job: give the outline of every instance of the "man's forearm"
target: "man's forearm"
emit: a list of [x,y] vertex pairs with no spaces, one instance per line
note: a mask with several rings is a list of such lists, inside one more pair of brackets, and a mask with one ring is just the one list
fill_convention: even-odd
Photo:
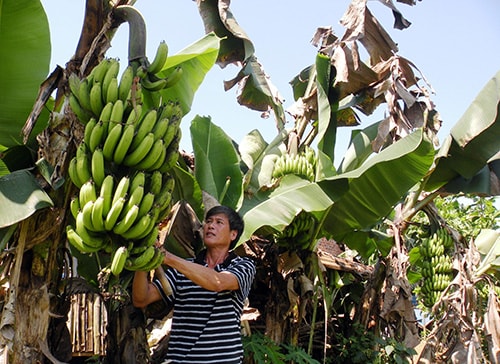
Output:
[[208,290],[219,292],[225,290],[235,290],[239,288],[238,282],[236,278],[233,274],[226,272],[217,272],[213,269],[186,260],[166,251],[164,262],[163,263],[177,270],[183,274],[194,283]]
[[135,307],[144,307],[149,304],[150,292],[149,272],[135,271],[132,286],[132,302]]

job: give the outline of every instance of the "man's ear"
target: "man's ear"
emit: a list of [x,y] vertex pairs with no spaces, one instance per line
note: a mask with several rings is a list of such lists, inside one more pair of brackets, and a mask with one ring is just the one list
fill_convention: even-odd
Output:
[[238,231],[236,230],[231,230],[230,233],[231,238],[231,242],[233,242],[236,238],[238,234]]

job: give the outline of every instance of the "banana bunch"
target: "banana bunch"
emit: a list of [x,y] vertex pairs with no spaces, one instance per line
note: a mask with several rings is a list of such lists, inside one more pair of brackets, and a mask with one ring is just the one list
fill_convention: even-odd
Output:
[[294,155],[287,153],[283,154],[276,160],[272,174],[272,178],[277,179],[288,174],[295,174],[304,178],[310,181],[314,181],[315,177],[316,156],[314,152],[311,148],[307,147],[305,151]]
[[127,107],[131,107],[141,102],[142,94],[140,83],[135,80],[136,72],[133,65],[129,65],[123,72],[119,79],[120,64],[118,59],[111,58],[105,59],[92,69],[91,73],[85,78],[81,79],[75,74],[71,74],[68,79],[70,91],[69,100],[70,107],[79,120],[85,124],[93,118],[98,120],[106,105],[113,104],[119,100]]
[[275,242],[280,246],[288,249],[289,250],[309,250],[313,248],[313,235],[316,224],[316,220],[314,216],[302,210],[291,222],[284,230],[274,235]]
[[[158,170],[149,175],[142,171],[136,171],[132,178],[126,175],[117,180],[110,174],[106,176],[100,188],[96,189],[96,185],[91,178],[82,185],[77,196],[72,197],[70,208],[74,221],[74,225],[68,225],[67,230],[68,241],[81,253],[91,253],[102,251],[113,255],[112,266],[116,255],[122,256],[127,253],[125,260],[134,261],[143,255],[148,256],[151,249],[156,250],[154,245],[159,233],[158,224],[170,211],[172,196],[175,180],[168,174],[163,174]],[[126,264],[117,264],[121,269],[112,269],[113,274],[124,269]],[[130,269],[144,266],[138,263],[129,265]],[[158,250],[155,254],[155,261],[160,261]],[[150,257],[147,262],[152,263]]]
[[[75,76],[70,76],[70,106],[81,122],[85,125],[83,138],[68,166],[69,177],[78,190],[70,204],[72,219],[66,230],[69,243],[83,254],[97,253],[110,254],[110,271],[117,276],[124,270],[151,270],[161,264],[163,256],[155,245],[159,234],[159,224],[170,212],[175,181],[170,171],[177,161],[181,133],[180,124],[183,114],[179,104],[174,102],[161,102],[155,108],[146,109],[142,83],[135,65],[129,65],[118,81],[119,63],[114,59],[106,59],[93,69],[87,78],[80,80]],[[156,72],[162,68],[165,62],[165,46],[161,45],[161,52],[149,66],[148,72]]]
[[419,264],[420,271],[422,276],[422,280],[419,293],[425,307],[432,307],[439,298],[442,292],[446,289],[453,279],[454,276],[452,264],[452,258],[449,253],[453,246],[453,239],[444,228],[440,228],[429,237],[424,238],[419,248],[421,258]]

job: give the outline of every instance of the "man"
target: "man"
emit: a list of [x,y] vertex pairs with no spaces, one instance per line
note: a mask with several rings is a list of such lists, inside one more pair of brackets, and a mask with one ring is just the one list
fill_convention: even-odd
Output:
[[167,295],[158,279],[150,281],[148,272],[135,272],[132,290],[132,299],[134,306],[143,308],[153,302],[163,299],[168,305],[173,304],[173,317],[167,355],[167,363],[235,363],[241,363],[243,358],[243,349],[241,339],[241,319],[244,303],[249,293],[256,270],[253,261],[245,257],[238,257],[232,250],[240,237],[244,226],[243,220],[237,212],[227,206],[215,206],[207,212],[203,226],[203,240],[206,248],[195,258],[185,260],[166,251],[163,264],[169,267],[164,273],[171,287],[172,295]]

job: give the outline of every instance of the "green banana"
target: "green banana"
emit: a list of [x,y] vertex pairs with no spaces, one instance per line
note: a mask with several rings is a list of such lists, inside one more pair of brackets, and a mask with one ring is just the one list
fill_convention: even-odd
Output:
[[138,256],[134,257],[129,256],[129,258],[125,266],[125,269],[132,271],[142,270],[140,269],[145,266],[151,261],[151,259],[154,257],[156,248],[153,246],[149,246],[141,253]]
[[[84,204],[79,213],[81,216],[83,224],[84,227],[90,231],[97,231],[97,229],[93,227],[92,218],[92,213],[93,207],[95,202],[91,200]],[[78,214],[75,220],[79,220],[78,219]],[[77,222],[77,227],[78,225],[78,221]]]
[[126,209],[130,209],[131,207],[135,205],[139,206],[144,196],[144,185],[140,185],[134,188],[135,189],[129,188],[130,191],[129,196],[129,197],[126,204]]
[[110,117],[110,121],[117,123],[121,123],[123,119],[124,113],[124,105],[123,101],[119,99],[115,103],[114,101],[112,111]]
[[71,73],[68,78],[68,83],[71,93],[78,97],[80,83],[81,81],[77,74],[73,73]]
[[122,134],[120,139],[115,149],[113,157],[114,162],[119,165],[122,163],[129,149],[131,144],[134,137],[135,129],[134,125],[129,124],[124,126]]
[[90,111],[92,110],[91,105],[90,96],[91,86],[89,83],[88,79],[82,79],[79,86],[78,95],[78,100],[82,108],[86,110]]
[[95,184],[92,179],[90,179],[82,185],[79,191],[79,198],[81,207],[85,206],[86,203],[90,201],[95,201],[97,197],[96,194]]
[[85,143],[80,143],[76,151],[76,172],[79,181],[83,183],[87,181],[92,178],[92,174],[90,170],[90,162],[88,154],[88,149]]
[[[116,79],[118,75],[119,71],[120,65],[119,61],[116,59],[110,59],[110,64],[103,78],[102,83],[102,90],[103,102],[109,102],[110,100],[106,101],[106,98],[113,79]],[[116,95],[118,94],[118,90],[116,87]],[[116,83],[116,86],[118,86],[118,83]]]
[[169,119],[165,118],[161,119],[159,119],[155,124],[154,129],[153,127],[152,131],[155,137],[155,140],[162,139],[163,139],[163,137],[167,131],[170,123]]
[[136,135],[133,142],[131,146],[132,150],[136,149],[142,142],[145,137],[152,131],[155,125],[157,118],[157,109],[151,109],[143,116],[137,128]]
[[149,182],[148,187],[149,191],[155,195],[159,193],[160,193],[161,188],[162,186],[163,176],[161,172],[157,170],[156,170],[151,173],[151,174],[149,178]]
[[122,134],[123,128],[122,124],[116,124],[112,129],[107,135],[102,149],[103,150],[104,158],[109,161],[114,161],[114,153],[117,146],[120,140]]
[[78,212],[79,212],[80,208],[79,198],[76,196],[75,196],[71,198],[70,205],[70,210],[72,215],[75,220]]
[[155,253],[149,264],[147,264],[140,269],[144,271],[148,272],[155,269],[162,264],[164,257],[164,253],[158,249],[155,249]]
[[88,148],[90,152],[94,152],[97,147],[101,146],[105,135],[105,132],[107,128],[103,121],[99,121],[92,130],[89,140]]
[[105,197],[99,196],[94,203],[92,209],[91,215],[92,223],[93,228],[94,227],[95,231],[101,232],[105,231],[104,220],[103,216],[104,202],[104,198]]
[[85,126],[84,131],[84,136],[83,140],[86,145],[88,146],[90,143],[90,137],[92,133],[93,129],[96,125],[97,123],[97,119],[93,117],[92,116]]
[[149,213],[153,206],[155,197],[154,193],[148,192],[143,197],[139,206],[139,210],[138,215],[142,217],[144,215],[148,213]]
[[[114,103],[109,102],[105,104],[99,116],[99,121],[101,121],[105,123],[105,125],[108,125],[110,120],[111,120],[111,116],[114,105]],[[109,127],[108,127],[104,130],[109,130]]]
[[125,232],[120,235],[126,239],[134,240],[139,239],[147,235],[154,226],[154,222],[151,215],[148,214],[141,217]]
[[157,139],[152,146],[144,158],[140,162],[136,164],[136,168],[147,171],[150,171],[155,164],[158,165],[158,160],[161,159],[160,166],[164,160],[166,155],[166,151],[164,145],[163,139]]
[[133,206],[128,209],[124,209],[126,212],[125,216],[119,221],[114,225],[113,230],[114,233],[119,235],[123,234],[130,229],[138,217],[139,207],[138,205],[131,205]]
[[131,148],[131,152],[124,158],[123,163],[126,166],[130,167],[135,166],[143,159],[144,159],[151,149],[154,143],[154,134],[151,132],[145,136],[135,149],[132,142]]
[[126,124],[130,124],[137,125],[141,119],[142,113],[142,106],[141,104],[137,104],[134,108],[132,108],[128,116],[127,117]]
[[[158,158],[156,158],[156,161],[150,165],[146,168],[144,168],[148,171],[151,171],[158,170],[163,164],[166,158],[167,153],[167,149],[164,147],[164,143],[162,141],[162,143]],[[142,160],[141,163],[142,165]]]
[[154,246],[158,238],[159,234],[159,229],[156,225],[145,237],[138,241],[138,246],[142,246],[147,247]]
[[129,188],[132,192],[133,191],[138,187],[141,186],[145,186],[146,182],[146,175],[143,171],[137,170],[131,178],[131,180]]
[[101,248],[104,244],[104,239],[102,235],[93,233],[86,228],[83,220],[84,218],[82,210],[77,215],[75,226],[75,230],[85,243],[90,246],[94,248]]
[[183,73],[183,70],[181,66],[177,66],[165,79],[166,81],[164,88],[169,88],[173,86],[179,82],[182,77]]
[[90,90],[90,104],[91,110],[96,117],[100,115],[104,106],[104,104],[102,100],[102,86],[100,82],[95,82],[92,86]]
[[141,86],[146,90],[154,92],[159,91],[163,89],[167,86],[167,80],[165,79],[160,78],[156,79],[151,79],[151,74],[147,73],[149,74],[145,77],[141,79]]
[[110,63],[109,59],[105,58],[94,67],[87,78],[92,81],[97,82],[102,82],[107,71],[110,65]]
[[118,80],[116,77],[111,80],[106,92],[106,94],[104,100],[105,103],[115,103],[118,99]]
[[118,275],[123,271],[128,255],[128,251],[127,247],[123,246],[121,246],[114,252],[113,257],[111,263],[110,269],[112,274],[116,276],[120,276]]
[[91,167],[91,172],[92,178],[99,189],[104,181],[105,175],[105,169],[104,156],[101,148],[96,148],[92,154]]
[[96,252],[100,250],[100,247],[94,247],[87,244],[83,241],[83,240],[74,229],[70,224],[66,228],[66,235],[69,243],[79,251],[82,253],[91,253]]
[[157,48],[155,56],[152,62],[149,64],[147,68],[147,72],[154,74],[155,74],[159,73],[162,69],[167,59],[168,55],[168,46],[166,42],[162,41]]
[[105,218],[104,223],[105,230],[110,231],[112,231],[118,220],[125,204],[126,199],[124,197],[120,197],[112,204],[111,208]]
[[113,195],[112,204],[114,204],[118,199],[122,198],[126,198],[127,195],[129,191],[130,182],[130,178],[126,175],[120,179],[120,180],[117,185]]
[[166,146],[168,146],[171,144],[178,132],[179,126],[179,124],[174,121],[172,120],[174,119],[169,119],[169,124],[167,129],[162,137],[164,141]]
[[104,198],[103,207],[103,216],[106,216],[111,208],[113,195],[114,191],[114,177],[111,175],[106,175],[102,183],[99,196]]
[[74,94],[71,93],[68,97],[69,99],[69,104],[70,108],[79,121],[83,123],[87,123],[91,118],[92,117],[91,113],[82,107],[77,98]]
[[134,77],[134,70],[132,65],[128,65],[126,69],[123,72],[120,79],[118,87],[118,98],[124,102],[125,103],[126,102],[131,89]]
[[[157,169],[163,173],[167,173],[168,172],[174,167],[178,160],[179,154],[178,148],[179,146],[179,139],[181,138],[173,138],[175,139],[171,142],[166,151],[166,156],[163,164]],[[179,132],[178,135],[180,134]]]
[[68,174],[70,178],[70,179],[75,186],[79,188],[84,184],[80,181],[77,171],[77,161],[76,157],[73,157],[70,161],[68,165]]

